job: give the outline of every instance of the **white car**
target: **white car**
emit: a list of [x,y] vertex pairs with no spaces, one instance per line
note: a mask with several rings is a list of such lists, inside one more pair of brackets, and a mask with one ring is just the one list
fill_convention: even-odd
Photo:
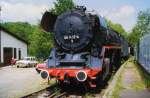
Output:
[[38,62],[35,57],[26,57],[21,60],[16,61],[16,66],[19,67],[35,67],[35,66]]

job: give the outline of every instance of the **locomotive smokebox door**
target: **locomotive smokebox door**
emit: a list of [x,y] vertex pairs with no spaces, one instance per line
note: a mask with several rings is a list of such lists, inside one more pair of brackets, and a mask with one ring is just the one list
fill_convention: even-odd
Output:
[[43,15],[41,22],[41,26],[45,31],[49,32],[53,32],[54,25],[57,18],[58,17],[51,12],[47,12],[47,10]]
[[57,43],[60,47],[66,51],[69,51],[78,52],[87,46],[90,42],[93,36],[92,31],[91,23],[89,22],[90,20],[89,16],[86,13],[79,10],[74,10],[76,11],[68,11],[58,16],[54,27],[55,38]]

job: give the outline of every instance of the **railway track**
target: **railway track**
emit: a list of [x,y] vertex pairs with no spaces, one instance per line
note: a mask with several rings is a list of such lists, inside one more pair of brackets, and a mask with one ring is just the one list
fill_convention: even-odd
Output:
[[24,98],[81,98],[92,97],[96,97],[100,98],[99,97],[101,98],[102,95],[101,94],[104,89],[105,88],[98,88],[94,90],[86,91],[84,87],[78,86],[79,87],[72,86],[68,86],[61,88],[63,87],[60,87],[57,83],[52,85],[51,86],[41,90],[37,92],[35,92],[31,94],[21,97]]
[[69,89],[65,88],[62,89],[57,83],[52,85],[51,86],[41,90],[28,95],[21,97],[24,98],[82,98],[82,96],[77,95],[74,93],[75,94],[69,92],[72,92],[71,90],[69,91]]
[[60,89],[59,89],[57,84],[54,84],[46,88],[36,92],[30,94],[22,97],[23,98],[50,98],[54,97],[54,96],[59,94],[60,93]]
[[[21,98],[84,98],[88,97],[97,98],[102,98],[103,95],[106,88],[107,88],[108,84],[103,84],[98,86],[98,88],[90,90],[87,90],[86,86],[81,85],[77,86],[71,85],[63,86],[63,87],[59,85],[56,83],[52,85],[51,86],[41,90],[37,92],[35,92],[31,94],[27,95]],[[106,83],[109,82],[110,76],[109,78]]]

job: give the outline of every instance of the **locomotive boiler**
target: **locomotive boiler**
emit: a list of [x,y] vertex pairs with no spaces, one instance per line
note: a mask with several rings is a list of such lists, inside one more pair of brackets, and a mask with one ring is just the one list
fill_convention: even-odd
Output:
[[52,48],[46,64],[46,67],[38,66],[37,67],[38,70],[40,70],[41,77],[44,79],[49,79],[53,78],[53,77],[57,79],[59,83],[80,83],[87,84],[91,87],[96,87],[97,83],[106,79],[106,78],[111,72],[113,70],[118,68],[120,64],[121,58],[127,56],[128,54],[128,45],[127,43],[122,36],[119,35],[119,33],[109,28],[104,18],[99,15],[86,11],[86,8],[82,6],[79,6],[69,11],[67,11],[58,16],[53,14],[50,12],[45,12],[42,18],[41,22],[41,26],[45,31],[53,33],[54,37],[55,47]]

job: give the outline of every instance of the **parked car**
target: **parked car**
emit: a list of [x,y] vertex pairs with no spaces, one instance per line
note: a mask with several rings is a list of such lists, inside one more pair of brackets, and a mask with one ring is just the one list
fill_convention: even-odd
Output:
[[13,58],[11,60],[11,65],[15,65],[17,61],[17,59]]
[[43,68],[48,68],[46,64],[47,64],[47,60],[46,60],[42,63],[40,63],[36,65],[36,68],[35,68],[38,73],[40,73]]
[[16,61],[16,66],[19,67],[35,67],[35,66],[38,62],[35,57],[26,57],[21,60]]

